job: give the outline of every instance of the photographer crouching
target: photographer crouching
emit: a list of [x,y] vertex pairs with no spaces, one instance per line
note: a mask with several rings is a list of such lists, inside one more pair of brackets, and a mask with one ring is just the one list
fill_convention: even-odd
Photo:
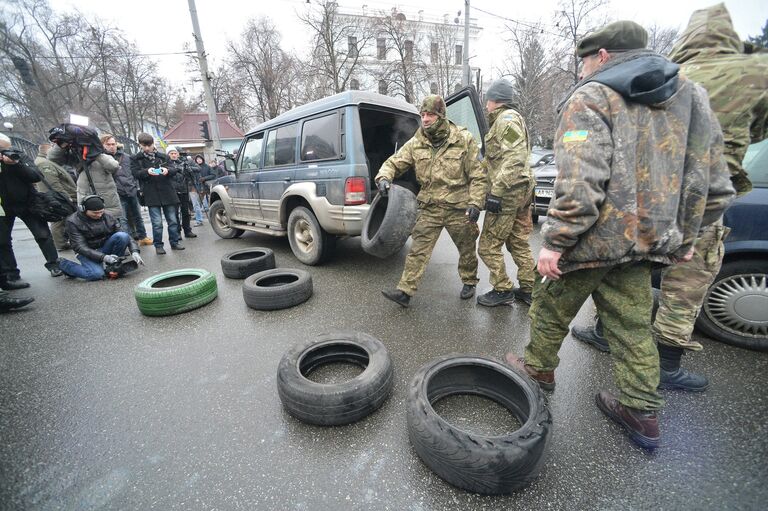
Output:
[[[97,195],[89,195],[82,200],[79,210],[66,218],[66,229],[73,249],[80,264],[61,257],[59,265],[64,274],[70,277],[94,281],[100,280],[107,276],[114,278],[143,264],[138,245],[127,232],[121,231],[117,219],[105,211],[104,199]],[[126,264],[126,259],[122,257],[130,246],[132,264]]]

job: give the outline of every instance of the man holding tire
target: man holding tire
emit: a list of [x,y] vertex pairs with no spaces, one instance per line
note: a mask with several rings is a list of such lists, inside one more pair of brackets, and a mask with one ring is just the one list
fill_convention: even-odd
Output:
[[522,359],[507,353],[506,361],[524,371],[547,390],[554,390],[558,353],[570,323],[590,294],[605,324],[605,331],[612,353],[618,397],[604,390],[595,396],[598,408],[611,420],[622,426],[635,444],[650,450],[661,445],[657,411],[665,404],[657,390],[659,383],[659,355],[651,334],[651,270],[654,264],[667,265],[690,258],[699,228],[717,221],[734,195],[722,157],[722,135],[703,89],[678,73],[680,67],[646,48],[647,32],[633,21],[618,21],[583,38],[576,48],[582,60],[582,79],[561,106],[555,141],[555,158],[559,165],[554,194],[542,232],[543,241],[537,267],[543,278],[534,287],[529,344]]
[[479,148],[469,131],[456,125],[446,118],[446,106],[442,96],[432,95],[425,98],[420,108],[422,125],[416,133],[400,150],[385,161],[375,178],[380,194],[386,195],[393,180],[413,167],[421,189],[417,197],[419,213],[416,223],[411,233],[412,243],[400,281],[396,289],[382,291],[384,296],[404,307],[408,307],[428,264],[431,254],[443,228],[447,230],[459,252],[458,272],[463,283],[460,299],[470,299],[475,293],[475,287],[478,282],[476,244],[479,233],[477,223],[484,200],[486,179],[478,159]]

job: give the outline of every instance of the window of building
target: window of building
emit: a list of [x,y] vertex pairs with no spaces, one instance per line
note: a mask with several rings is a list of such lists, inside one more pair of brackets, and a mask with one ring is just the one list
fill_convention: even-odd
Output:
[[254,170],[258,169],[260,165],[263,143],[263,133],[260,133],[247,140],[244,148],[242,152],[242,158],[238,167],[240,169],[244,171]]
[[348,56],[354,58],[358,56],[357,37],[353,36],[349,36],[348,39]]
[[338,146],[338,138],[339,124],[338,113],[334,112],[333,114],[309,120],[303,124],[301,144],[301,159],[307,161],[334,158],[338,157],[339,153]]
[[356,79],[351,79],[350,82],[350,90],[359,90],[360,86],[359,85],[359,81]]
[[463,61],[463,49],[462,45],[456,45],[455,48],[455,65],[461,65]]
[[385,60],[386,58],[386,40],[383,38],[378,38],[377,41],[377,58],[380,60]]
[[404,42],[405,56],[405,62],[409,62],[413,61],[413,41],[407,40]]
[[438,60],[438,44],[434,42],[432,42],[430,46],[431,63],[436,63]]
[[378,90],[379,94],[386,95],[387,93],[387,84],[386,80],[381,79],[383,80],[379,80],[378,86]]
[[430,85],[430,94],[438,94],[438,86],[436,82],[431,82]]
[[297,123],[281,127],[269,131],[267,138],[264,165],[266,167],[276,166],[290,164],[295,162],[296,135],[297,129]]

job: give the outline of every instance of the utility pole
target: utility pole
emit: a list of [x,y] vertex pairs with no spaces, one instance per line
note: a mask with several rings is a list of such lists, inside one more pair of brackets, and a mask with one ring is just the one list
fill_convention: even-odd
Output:
[[214,152],[222,149],[216,110],[211,87],[206,55],[197,15],[195,0],[188,0],[189,7],[193,28],[198,59],[202,76],[202,80],[204,91],[206,106],[208,113],[209,124],[213,143]]
[[469,40],[470,18],[470,0],[465,0],[465,5],[464,10],[465,14],[464,33],[464,50],[462,74],[462,84],[466,86],[472,83],[469,64]]

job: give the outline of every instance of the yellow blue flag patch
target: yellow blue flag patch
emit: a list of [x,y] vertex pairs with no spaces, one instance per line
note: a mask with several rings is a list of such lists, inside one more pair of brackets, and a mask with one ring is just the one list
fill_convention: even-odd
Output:
[[588,139],[589,131],[587,130],[578,130],[574,131],[568,131],[564,133],[562,140],[563,143],[574,142],[583,142]]

